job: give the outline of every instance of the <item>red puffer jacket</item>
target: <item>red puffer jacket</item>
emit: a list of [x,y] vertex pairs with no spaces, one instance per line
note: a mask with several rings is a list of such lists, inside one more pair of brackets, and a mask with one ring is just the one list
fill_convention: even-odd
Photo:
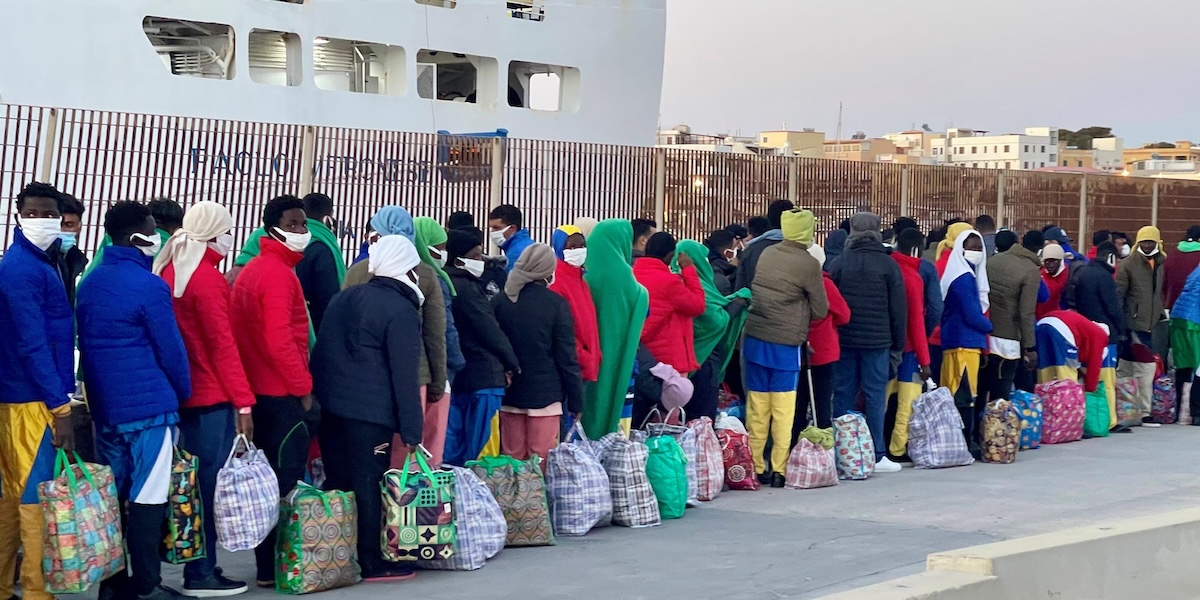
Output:
[[251,260],[236,279],[232,294],[231,314],[234,333],[250,387],[255,395],[301,397],[312,393],[312,380],[308,365],[308,316],[304,294],[293,267],[304,257],[301,253],[293,252],[271,237],[262,237],[259,256]]
[[[231,402],[235,408],[251,407],[255,403],[235,341],[230,318],[230,292],[227,282],[216,267],[223,257],[210,249],[188,282],[182,297],[172,299],[174,312],[187,352],[192,384],[192,396],[181,404],[181,408],[200,408]],[[174,263],[168,263],[161,276],[174,291],[176,273]]]
[[809,331],[808,344],[811,350],[810,362],[811,366],[820,366],[837,362],[840,358],[840,343],[837,328],[845,325],[850,322],[851,312],[849,306],[830,277],[828,272],[823,272],[824,288],[828,299],[829,309],[828,314],[823,318],[812,323]]
[[657,258],[645,257],[636,260],[633,267],[634,276],[649,292],[649,315],[646,319],[641,338],[642,343],[658,361],[673,366],[679,373],[686,374],[699,369],[694,347],[693,319],[703,314],[707,308],[705,294],[694,266],[684,268],[680,274],[673,273],[667,265]]

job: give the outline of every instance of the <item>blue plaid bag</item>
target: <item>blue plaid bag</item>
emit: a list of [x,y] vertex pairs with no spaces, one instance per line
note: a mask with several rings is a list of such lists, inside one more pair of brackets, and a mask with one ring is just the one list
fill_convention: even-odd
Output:
[[[565,441],[549,451],[546,472],[547,492],[555,535],[582,536],[589,532],[592,528],[609,525],[612,519],[613,505],[608,475],[580,424],[576,422],[569,431]],[[573,437],[578,437],[580,443],[571,443]]]

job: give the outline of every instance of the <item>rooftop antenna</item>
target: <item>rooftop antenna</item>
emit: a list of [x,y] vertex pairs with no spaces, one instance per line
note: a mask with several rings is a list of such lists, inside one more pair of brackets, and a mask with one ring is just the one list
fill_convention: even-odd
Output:
[[835,136],[835,159],[841,159],[841,145],[843,113],[843,105],[842,101],[839,101],[839,107],[838,118]]

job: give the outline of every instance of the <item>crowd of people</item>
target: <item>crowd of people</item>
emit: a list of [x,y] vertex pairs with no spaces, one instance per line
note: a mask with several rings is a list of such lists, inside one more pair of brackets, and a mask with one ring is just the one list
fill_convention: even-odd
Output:
[[[1200,225],[1168,255],[1156,227],[1142,227],[1131,241],[1123,232],[1096,232],[1087,255],[1079,253],[1059,226],[1022,232],[999,230],[987,214],[924,232],[913,218],[901,217],[884,230],[878,215],[860,211],[817,243],[817,217],[785,200],[771,203],[766,214],[710,233],[703,241],[679,240],[649,219],[581,219],[555,229],[547,244],[533,239],[517,206],[501,205],[486,215],[486,233],[468,213],[454,212],[444,224],[397,206],[384,206],[370,219],[368,240],[348,265],[339,243],[335,202],[323,194],[275,197],[225,274],[219,268],[234,251],[233,218],[226,206],[204,200],[185,209],[169,199],[111,204],[103,217],[104,238],[91,260],[78,247],[84,204],[46,184],[31,183],[17,197],[18,228],[0,263],[0,561],[0,598],[12,598],[17,552],[41,556],[43,522],[35,486],[54,477],[54,450],[75,447],[72,398],[80,389],[94,424],[94,457],[112,468],[122,498],[130,571],[103,581],[100,598],[168,599],[178,595],[161,581],[159,556],[173,446],[197,456],[205,514],[211,514],[217,474],[241,434],[264,450],[285,496],[305,475],[314,446],[324,458],[326,487],[357,493],[360,564],[366,581],[409,577],[412,569],[383,560],[379,545],[381,477],[415,451],[428,451],[433,465],[461,465],[482,455],[543,458],[576,421],[592,439],[641,425],[667,395],[688,397],[681,419],[714,418],[731,397],[742,397],[756,474],[764,484],[783,488],[788,454],[806,427],[826,428],[851,410],[864,413],[881,474],[903,469],[912,405],[928,385],[948,387],[963,418],[965,442],[979,458],[978,420],[986,403],[1045,381],[1082,378],[1088,392],[1104,381],[1113,406],[1116,371],[1138,380],[1138,410],[1150,427],[1152,382],[1165,354],[1154,338],[1166,321],[1180,398],[1200,363]],[[218,568],[214,525],[206,520],[207,556],[184,567],[183,596],[232,596],[248,589]],[[40,560],[24,560],[19,575],[26,600],[47,599]],[[256,549],[257,586],[273,586],[273,534]],[[1200,425],[1200,389],[1192,388],[1180,417]],[[1127,431],[1112,409],[1113,431]],[[502,255],[484,255],[489,241]]]

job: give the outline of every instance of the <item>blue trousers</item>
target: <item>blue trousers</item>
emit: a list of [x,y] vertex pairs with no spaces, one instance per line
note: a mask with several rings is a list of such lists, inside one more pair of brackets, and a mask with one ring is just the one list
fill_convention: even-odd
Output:
[[841,359],[835,366],[835,388],[833,414],[835,419],[855,409],[857,395],[861,390],[865,399],[865,415],[875,449],[876,459],[880,458],[886,454],[887,444],[885,437],[885,420],[887,405],[887,390],[890,354],[889,349],[859,349],[842,347],[841,352]]
[[491,388],[469,392],[452,392],[447,427],[443,461],[454,466],[463,466],[467,461],[476,460],[491,436],[491,420],[500,409],[505,392],[503,388]]
[[181,409],[179,413],[180,447],[199,459],[198,480],[204,513],[203,517],[206,551],[206,557],[186,563],[184,569],[185,582],[200,581],[213,575],[217,562],[217,538],[213,502],[218,471],[223,467],[236,438],[235,427],[235,412],[232,404],[221,404],[213,406],[193,409]]

